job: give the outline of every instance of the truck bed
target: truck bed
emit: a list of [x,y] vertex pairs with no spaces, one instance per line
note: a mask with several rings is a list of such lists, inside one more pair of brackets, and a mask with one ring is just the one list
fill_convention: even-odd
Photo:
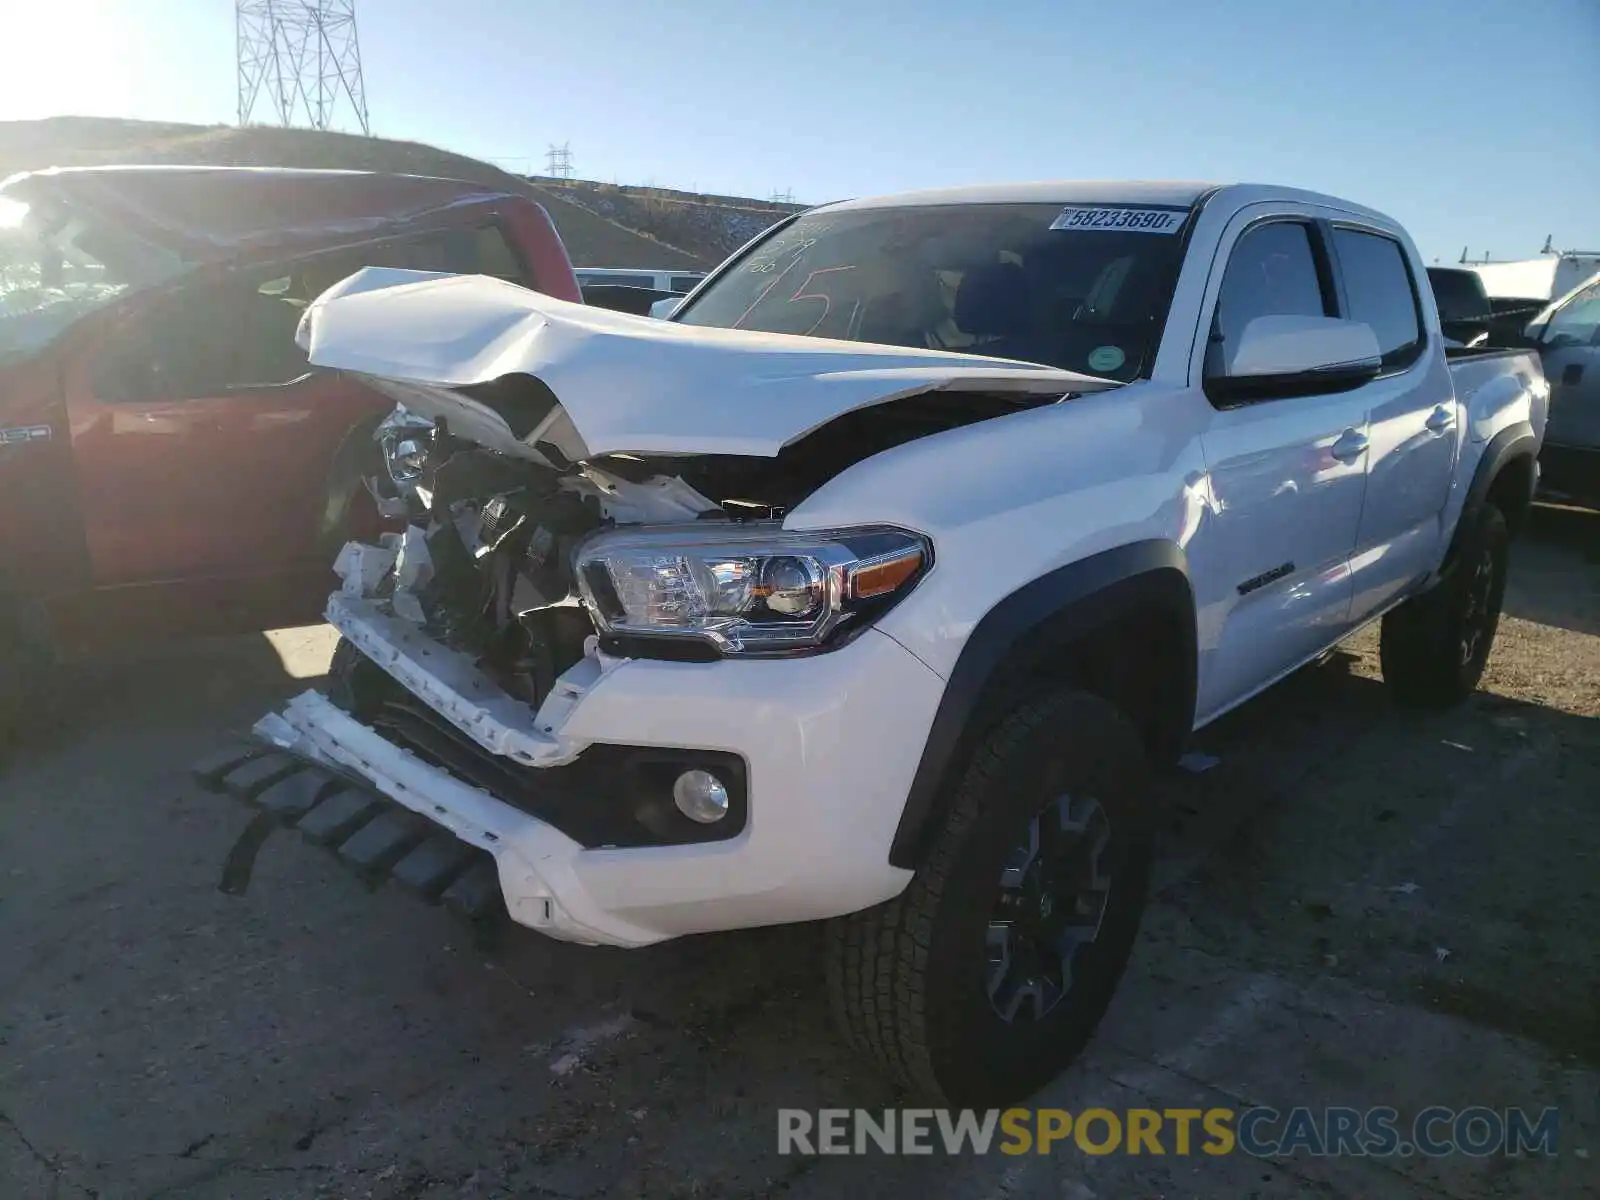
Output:
[[1542,365],[1537,352],[1527,349],[1493,347],[1489,348],[1446,348],[1446,359],[1456,396],[1464,407],[1474,441],[1491,437],[1513,418],[1509,413],[1526,411],[1519,407],[1532,396],[1531,424],[1541,438],[1547,412],[1548,388],[1544,381]]

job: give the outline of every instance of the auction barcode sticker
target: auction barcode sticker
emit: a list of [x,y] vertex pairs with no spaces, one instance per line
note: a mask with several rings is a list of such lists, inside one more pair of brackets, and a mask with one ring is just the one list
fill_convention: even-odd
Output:
[[1188,210],[1066,206],[1049,226],[1053,230],[1101,230],[1169,234],[1177,233],[1188,214]]

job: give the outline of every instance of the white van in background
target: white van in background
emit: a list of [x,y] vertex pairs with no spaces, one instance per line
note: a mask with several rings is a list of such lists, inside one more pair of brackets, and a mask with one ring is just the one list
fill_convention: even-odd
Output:
[[580,285],[597,284],[638,287],[677,293],[686,293],[694,288],[705,276],[707,272],[699,271],[577,267],[573,269]]
[[1490,299],[1524,299],[1551,302],[1568,293],[1600,268],[1600,251],[1569,251],[1546,254],[1534,259],[1498,262],[1463,262],[1459,265],[1479,275]]

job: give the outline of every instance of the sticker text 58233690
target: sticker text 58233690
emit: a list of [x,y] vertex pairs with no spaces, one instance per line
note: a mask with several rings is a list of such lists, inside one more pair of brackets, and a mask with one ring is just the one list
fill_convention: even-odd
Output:
[[1081,206],[1064,207],[1049,227],[1053,230],[1090,230],[1114,232],[1134,232],[1172,235],[1179,230],[1188,214],[1188,210]]

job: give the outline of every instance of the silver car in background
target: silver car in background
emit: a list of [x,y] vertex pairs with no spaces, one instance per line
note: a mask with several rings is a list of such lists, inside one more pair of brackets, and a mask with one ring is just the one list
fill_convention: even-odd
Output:
[[1553,498],[1568,499],[1600,509],[1600,271],[1544,308],[1526,328],[1527,339],[1540,351],[1544,372],[1552,387],[1547,432],[1540,457],[1541,489]]

